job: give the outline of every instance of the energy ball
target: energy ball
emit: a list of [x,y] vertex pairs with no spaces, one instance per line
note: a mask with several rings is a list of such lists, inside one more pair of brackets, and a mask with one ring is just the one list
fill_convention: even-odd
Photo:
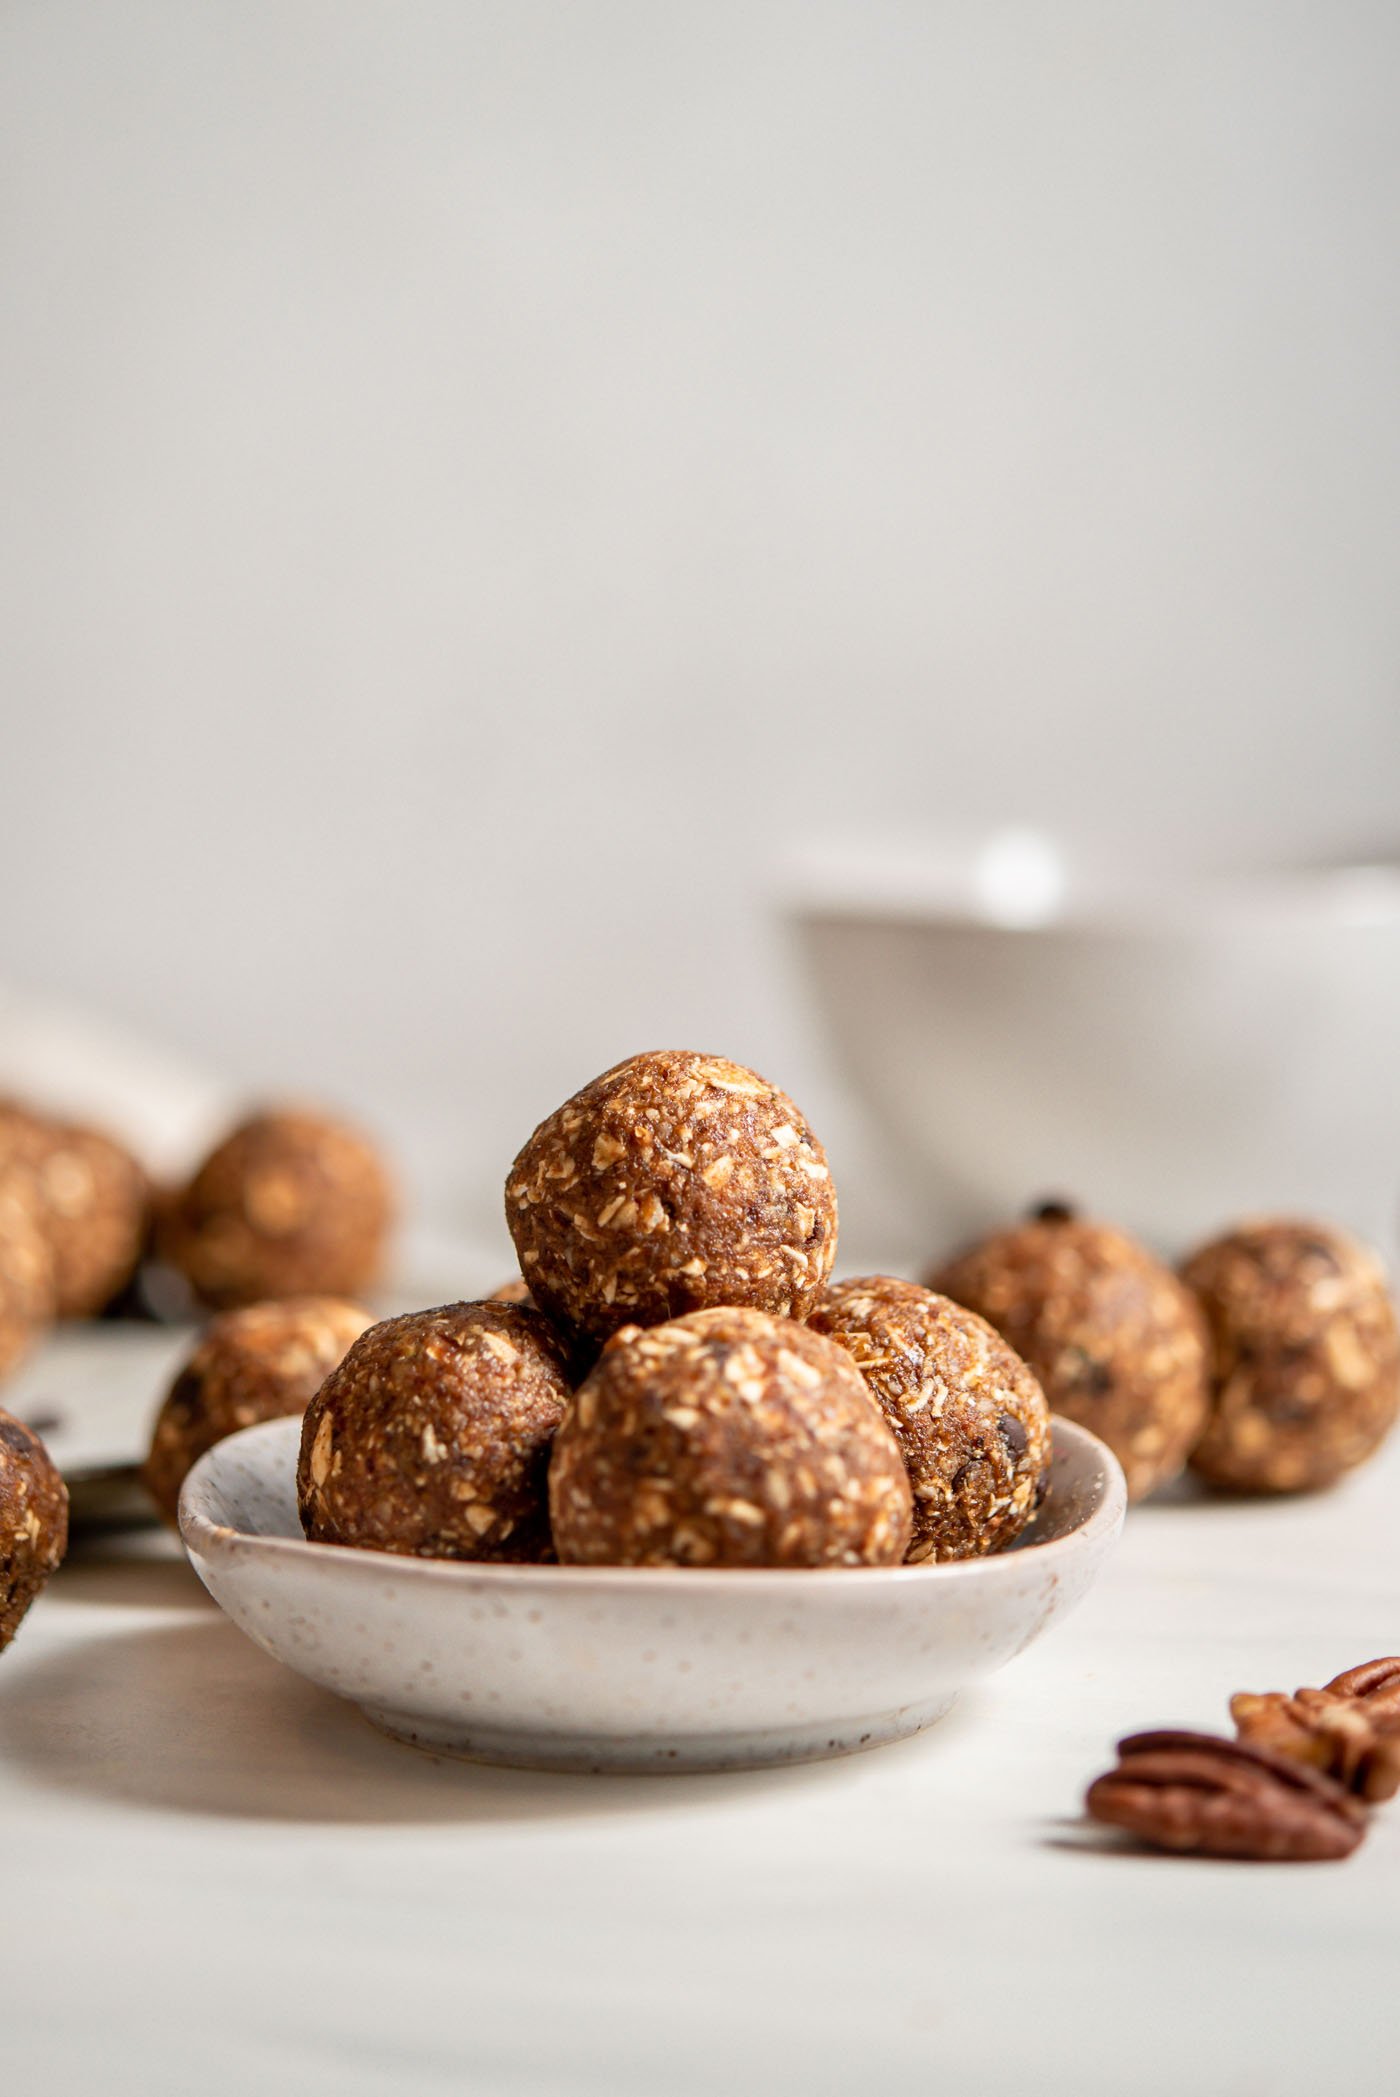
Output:
[[534,1309],[495,1302],[460,1303],[389,1319],[364,1333],[324,1383],[306,1412],[297,1475],[302,1524],[310,1540],[434,1558],[537,1560],[549,1555],[546,1484],[550,1445],[572,1395],[563,1345],[549,1323]]
[[[570,1382],[576,1386],[588,1374],[598,1357],[599,1343],[577,1328],[568,1327],[551,1320],[567,1354]],[[489,1301],[522,1305],[538,1311],[539,1307],[525,1282],[518,1277],[502,1284],[490,1294]]]
[[1216,1485],[1253,1493],[1278,1493],[1323,1488],[1374,1453],[1400,1410],[1400,1349],[1395,1308],[1380,1264],[1369,1251],[1337,1229],[1314,1223],[1279,1220],[1244,1224],[1201,1248],[1184,1263],[1181,1276],[1203,1305],[1210,1332],[1213,1394],[1209,1417],[1190,1461],[1198,1474]]
[[0,1378],[10,1372],[22,1359],[52,1317],[54,1305],[53,1257],[32,1175],[0,1163]]
[[992,1235],[935,1272],[929,1285],[987,1320],[1036,1374],[1051,1408],[1091,1430],[1107,1443],[1124,1469],[1129,1500],[1138,1501],[1181,1473],[1204,1422],[1209,1401],[1206,1336],[1198,1305],[1176,1276],[1128,1234],[1078,1217],[1065,1206],[1054,1203],[1021,1225]]
[[516,1277],[502,1284],[490,1293],[490,1301],[537,1308],[528,1286],[522,1278]]
[[734,1567],[888,1566],[902,1562],[911,1536],[911,1493],[900,1450],[850,1357],[833,1342],[791,1321],[746,1308],[714,1308],[649,1328],[627,1327],[610,1338],[557,1435],[548,1480],[554,1541],[562,1563]]
[[505,1210],[524,1278],[543,1311],[601,1341],[625,1325],[653,1325],[702,1308],[745,1307],[800,1319],[814,1306],[829,1275],[838,1237],[836,1199],[824,1152],[793,1102],[758,1075],[720,1057],[665,1050],[635,1056],[594,1080],[537,1128],[510,1168]]
[[68,1494],[62,1479],[38,1436],[4,1411],[0,1411],[0,1653],[8,1646],[30,1606],[65,1555],[68,1532]]
[[53,1121],[10,1103],[0,1104],[0,1156],[33,1177],[43,1228],[53,1255],[54,1314],[61,1319],[94,1316],[122,1292],[132,1279],[146,1245],[150,1209],[150,1186],[143,1168],[121,1144],[99,1129]]
[[250,1306],[215,1317],[177,1376],[159,1412],[142,1474],[144,1483],[167,1519],[174,1523],[184,1478],[197,1460],[220,1440],[257,1422],[303,1413],[325,1378],[373,1321],[371,1314],[351,1304],[328,1298],[302,1298]]
[[1048,1482],[1051,1442],[1049,1410],[1039,1384],[1026,1365],[982,1318],[944,1297],[905,1280],[878,1276],[843,1281],[830,1287],[809,1320],[810,1328],[829,1336],[849,1353],[878,1403],[902,1451],[913,1491],[913,1531],[908,1561],[964,1559],[997,1550],[1016,1538],[1042,1502]]
[[353,1298],[371,1289],[381,1273],[392,1215],[391,1181],[379,1154],[358,1131],[320,1114],[304,1111],[269,1111],[250,1118],[219,1144],[161,1216],[160,1251],[205,1303],[218,1310],[270,1299],[316,1295]]

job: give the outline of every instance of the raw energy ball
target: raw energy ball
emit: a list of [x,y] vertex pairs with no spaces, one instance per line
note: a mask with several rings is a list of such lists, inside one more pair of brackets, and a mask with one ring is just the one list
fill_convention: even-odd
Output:
[[373,1320],[368,1312],[333,1298],[302,1298],[249,1306],[214,1318],[176,1378],[158,1414],[142,1479],[163,1513],[173,1523],[184,1478],[200,1456],[225,1437],[258,1422],[302,1413],[324,1380]]
[[0,1653],[8,1646],[26,1612],[64,1556],[68,1529],[68,1497],[65,1485],[38,1436],[8,1414],[0,1410]]
[[421,1556],[461,1559],[540,1559],[549,1551],[545,1485],[550,1444],[571,1397],[564,1348],[538,1310],[495,1302],[457,1304],[389,1319],[365,1332],[322,1386],[306,1412],[297,1475],[302,1524],[310,1540]]
[[837,1236],[836,1197],[822,1148],[792,1101],[754,1073],[718,1057],[666,1050],[634,1056],[593,1081],[538,1127],[514,1161],[506,1186],[506,1215],[526,1283],[543,1311],[601,1340],[626,1324],[651,1325],[703,1308],[735,1305],[802,1319],[816,1302],[830,1273]]
[[1203,1304],[1211,1338],[1213,1397],[1209,1418],[1191,1459],[1194,1470],[1213,1483],[1247,1492],[1287,1492],[1324,1487],[1367,1458],[1385,1438],[1400,1408],[1400,1343],[1394,1306],[1380,1264],[1368,1250],[1335,1228],[1283,1220],[1245,1224],[1199,1249],[1183,1266],[1182,1277]]
[[904,1456],[913,1492],[913,1538],[907,1555],[910,1561],[961,1559],[997,1550],[1020,1534],[1045,1495],[1051,1448],[1049,1411],[1042,1390],[1025,1364],[984,1320],[945,1297],[906,1281],[879,1276],[843,1281],[830,1287],[809,1320],[810,1329],[829,1335],[849,1353],[879,1404]]
[[202,1301],[216,1308],[303,1295],[354,1297],[370,1289],[380,1276],[392,1214],[390,1178],[376,1150],[359,1132],[323,1115],[300,1110],[259,1113],[234,1131],[209,1156],[186,1187],[172,1199],[161,1220],[160,1245],[165,1260],[183,1274]]
[[142,1254],[148,1230],[150,1190],[146,1174],[133,1156],[111,1137],[98,1129],[56,1122],[10,1103],[0,1104],[0,1158],[33,1178],[42,1225],[52,1253],[55,1316],[62,1318],[93,1316],[119,1295],[132,1278]]
[[[581,1330],[550,1319],[566,1352],[570,1383],[575,1386],[582,1381],[597,1360],[599,1343]],[[490,1293],[489,1301],[526,1306],[538,1312],[539,1307],[525,1282],[518,1277],[502,1284]]]
[[32,1176],[0,1164],[0,1377],[17,1365],[54,1313],[53,1258]]
[[516,1277],[502,1284],[492,1291],[489,1300],[495,1302],[534,1307],[534,1301],[528,1286],[522,1278]]
[[911,1535],[911,1491],[899,1448],[848,1355],[831,1341],[789,1320],[742,1308],[714,1308],[646,1329],[628,1327],[611,1338],[557,1435],[548,1479],[553,1533],[561,1562],[587,1564],[782,1567],[892,1565],[902,1561]]
[[935,1272],[929,1285],[988,1320],[1036,1374],[1052,1410],[1090,1429],[1108,1444],[1124,1469],[1130,1500],[1138,1501],[1180,1473],[1205,1419],[1208,1402],[1206,1338],[1198,1306],[1176,1276],[1130,1236],[1052,1205],[1022,1225],[992,1235]]

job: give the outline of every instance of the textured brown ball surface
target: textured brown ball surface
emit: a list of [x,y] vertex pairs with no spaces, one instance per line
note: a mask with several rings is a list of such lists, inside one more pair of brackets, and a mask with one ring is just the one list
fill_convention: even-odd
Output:
[[52,1317],[54,1304],[53,1257],[31,1173],[16,1170],[0,1161],[0,1378],[17,1366]]
[[63,1481],[37,1434],[0,1410],[0,1653],[11,1642],[26,1612],[64,1556],[68,1532],[68,1495]]
[[0,1105],[0,1159],[33,1177],[42,1224],[52,1252],[55,1315],[63,1319],[95,1315],[123,1291],[135,1272],[147,1238],[151,1190],[143,1168],[123,1146],[99,1129],[57,1122],[7,1102]]
[[506,1186],[506,1214],[525,1280],[542,1309],[600,1340],[627,1324],[650,1325],[708,1306],[743,1306],[801,1319],[812,1308],[829,1276],[837,1235],[836,1198],[823,1150],[793,1102],[758,1075],[724,1059],[677,1050],[636,1055],[593,1081],[538,1127],[513,1163]]
[[[590,1371],[598,1357],[600,1343],[578,1328],[550,1319],[567,1355],[571,1386],[577,1386]],[[525,1282],[518,1277],[502,1284],[490,1293],[489,1301],[521,1305],[539,1311],[539,1307]]]
[[142,1479],[166,1518],[174,1522],[183,1480],[198,1459],[221,1439],[258,1422],[302,1413],[330,1371],[341,1361],[351,1344],[374,1322],[370,1313],[334,1298],[301,1298],[249,1306],[220,1315],[210,1323],[186,1365],[179,1371],[157,1417]]
[[809,1321],[810,1328],[830,1336],[850,1354],[879,1404],[904,1456],[913,1492],[913,1534],[907,1556],[912,1561],[961,1559],[997,1550],[1019,1535],[1044,1497],[1051,1452],[1050,1413],[1040,1386],[1026,1365],[984,1320],[946,1298],[907,1281],[879,1276],[842,1281],[829,1288]]
[[985,1318],[1035,1372],[1051,1408],[1102,1437],[1123,1465],[1130,1500],[1138,1501],[1180,1473],[1205,1419],[1208,1402],[1206,1339],[1198,1306],[1173,1273],[1129,1235],[1056,1208],[1020,1226],[992,1235],[932,1274],[929,1285]]
[[892,1565],[903,1560],[911,1530],[911,1490],[897,1444],[848,1355],[831,1341],[791,1321],[748,1309],[716,1308],[653,1327],[625,1329],[609,1340],[556,1438],[548,1485],[554,1537],[561,1561],[585,1564],[781,1567]]
[[461,1303],[390,1319],[367,1330],[326,1380],[305,1414],[298,1477],[302,1524],[311,1540],[420,1556],[462,1559],[539,1559],[549,1554],[546,1482],[550,1443],[571,1398],[563,1347],[547,1320],[530,1308],[486,1302]]
[[1201,1248],[1184,1263],[1182,1277],[1203,1305],[1211,1336],[1213,1396],[1208,1422],[1191,1458],[1194,1470],[1213,1483],[1246,1492],[1286,1492],[1325,1487],[1370,1456],[1391,1428],[1400,1407],[1400,1349],[1396,1313],[1383,1270],[1372,1253],[1339,1230],[1315,1223],[1280,1220],[1245,1224]]
[[160,1221],[160,1247],[166,1261],[184,1275],[201,1300],[215,1308],[304,1295],[359,1296],[380,1278],[393,1211],[389,1175],[376,1149],[357,1131],[318,1113],[288,1110],[262,1113],[242,1124],[213,1151],[186,1187],[170,1201]]

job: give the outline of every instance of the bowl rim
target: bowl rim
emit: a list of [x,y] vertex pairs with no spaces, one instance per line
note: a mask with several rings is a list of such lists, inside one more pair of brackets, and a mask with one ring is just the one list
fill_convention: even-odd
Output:
[[1175,872],[1120,857],[1068,869],[1066,889],[1051,907],[1026,917],[1002,914],[977,897],[973,880],[977,841],[963,840],[937,852],[894,849],[871,841],[835,840],[829,848],[789,853],[771,876],[775,900],[787,920],[805,926],[841,923],[975,933],[1005,939],[1194,937],[1307,927],[1385,932],[1400,923],[1400,855],[1267,863],[1254,867],[1218,866]]
[[301,1423],[295,1416],[257,1423],[214,1445],[194,1464],[181,1489],[178,1512],[180,1537],[189,1557],[209,1560],[255,1552],[292,1564],[337,1566],[392,1579],[582,1592],[585,1587],[638,1592],[680,1586],[684,1592],[731,1593],[750,1588],[771,1596],[785,1591],[810,1592],[812,1573],[822,1573],[824,1593],[868,1593],[872,1586],[908,1588],[932,1582],[942,1585],[1010,1578],[1029,1563],[1048,1570],[1101,1541],[1108,1544],[1123,1524],[1127,1505],[1126,1482],[1117,1458],[1099,1436],[1064,1416],[1052,1414],[1052,1433],[1094,1460],[1097,1501],[1075,1526],[1060,1536],[971,1559],[886,1567],[748,1568],[518,1564],[426,1558],[234,1529],[211,1518],[200,1503],[234,1446],[287,1438]]

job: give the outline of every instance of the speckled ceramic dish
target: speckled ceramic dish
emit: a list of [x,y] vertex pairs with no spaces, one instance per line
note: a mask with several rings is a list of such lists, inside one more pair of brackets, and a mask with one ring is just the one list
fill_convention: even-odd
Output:
[[257,1645],[304,1676],[359,1705],[376,1726],[431,1751],[496,1763],[574,1770],[669,1770],[747,1767],[837,1755],[911,1735],[944,1715],[964,1687],[1008,1662],[1087,1591],[1121,1530],[1125,1501],[1122,1473],[1108,1449],[1087,1431],[1057,1418],[1050,1492],[1033,1526],[1010,1552],[962,1563],[877,1570],[771,1571],[477,1566],[308,1544],[300,1533],[293,1482],[300,1423],[290,1419],[253,1427],[217,1446],[194,1467],[181,1496],[180,1526],[192,1563],[217,1602]]

